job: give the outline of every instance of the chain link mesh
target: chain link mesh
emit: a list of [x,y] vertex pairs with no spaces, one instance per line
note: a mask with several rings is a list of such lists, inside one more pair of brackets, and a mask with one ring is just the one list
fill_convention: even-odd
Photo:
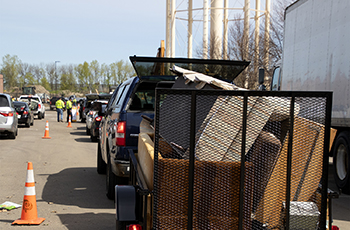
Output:
[[[157,104],[155,120],[155,154],[154,167],[154,184],[153,229],[295,229],[318,229],[325,205],[324,191],[321,184],[326,182],[323,176],[323,163],[327,153],[324,147],[327,122],[327,103],[329,103],[329,94],[313,96],[312,94],[294,94],[290,96],[285,93],[269,95],[265,92],[260,92],[211,91],[174,90],[159,90],[157,94]],[[196,130],[191,130],[191,124]]]

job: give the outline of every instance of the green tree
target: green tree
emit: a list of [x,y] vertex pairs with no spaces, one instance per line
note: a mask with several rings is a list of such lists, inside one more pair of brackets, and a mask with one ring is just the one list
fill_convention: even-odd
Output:
[[50,85],[46,77],[45,76],[41,78],[40,83],[44,88],[50,91],[51,89]]
[[122,60],[118,61],[118,62],[110,64],[111,74],[111,78],[113,79],[113,83],[114,85],[118,85],[126,80],[133,75],[134,75],[134,72],[132,66],[126,63]]
[[110,87],[110,86],[112,82],[111,81],[112,79],[111,74],[111,70],[110,65],[107,65],[103,63],[101,66],[101,83],[106,85],[107,87],[108,92]]
[[98,86],[101,74],[101,69],[99,64],[97,60],[93,60],[90,64],[89,69],[90,67],[90,72],[89,83],[94,90],[97,89],[97,85]]
[[76,89],[76,81],[74,73],[74,67],[73,65],[69,65],[67,66],[63,66],[61,69],[62,74],[61,75],[60,81],[61,85],[60,89],[62,90],[66,90],[75,91]]
[[79,64],[75,69],[77,74],[79,85],[80,83],[81,88],[83,91],[88,90],[92,91],[92,87],[89,84],[89,79],[90,73],[89,64],[86,62],[82,63],[84,64]]
[[1,73],[2,74],[4,79],[4,83],[5,89],[8,89],[12,87],[17,86],[17,82],[19,73],[18,71],[19,67],[18,67],[20,62],[17,56],[16,55],[12,56],[11,56],[8,54],[2,58],[2,60]]
[[34,77],[34,76],[31,72],[27,72],[24,78],[25,79],[25,83],[29,85],[35,85],[39,83]]

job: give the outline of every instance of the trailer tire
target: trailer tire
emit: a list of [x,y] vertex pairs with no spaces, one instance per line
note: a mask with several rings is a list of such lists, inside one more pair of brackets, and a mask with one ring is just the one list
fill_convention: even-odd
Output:
[[124,221],[120,221],[116,220],[116,230],[125,230],[127,225],[128,224]]
[[103,160],[102,156],[100,143],[98,143],[97,159],[97,170],[98,174],[105,174],[106,172],[106,164]]
[[350,173],[349,169],[350,163],[350,143],[349,132],[341,132],[337,137],[334,145],[333,156],[333,160],[334,176],[337,187],[342,190],[342,192],[346,194],[350,194]]

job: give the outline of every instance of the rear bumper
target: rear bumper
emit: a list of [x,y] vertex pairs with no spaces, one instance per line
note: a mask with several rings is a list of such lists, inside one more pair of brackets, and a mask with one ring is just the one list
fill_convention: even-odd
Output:
[[0,133],[14,133],[16,129],[16,126],[12,123],[10,124],[0,124]]
[[122,177],[129,177],[130,173],[130,163],[129,161],[121,160],[114,160],[114,163],[112,167],[112,170],[117,176]]
[[20,124],[29,123],[30,121],[30,117],[22,117],[18,119],[18,123]]
[[120,177],[129,177],[130,173],[130,164],[128,150],[131,149],[135,152],[136,150],[137,152],[137,147],[131,146],[120,147],[114,146],[111,151],[111,162],[113,162],[112,166],[112,170],[114,173],[116,175]]

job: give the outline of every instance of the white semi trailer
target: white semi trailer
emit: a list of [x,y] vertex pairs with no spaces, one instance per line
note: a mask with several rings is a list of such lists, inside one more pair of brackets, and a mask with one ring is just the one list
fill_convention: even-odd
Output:
[[299,0],[286,8],[285,15],[284,29],[283,56],[281,65],[275,69],[271,85],[272,90],[322,91],[333,91],[332,121],[332,127],[338,130],[332,149],[334,173],[337,186],[346,194],[350,194],[350,83],[350,1],[338,0]]

